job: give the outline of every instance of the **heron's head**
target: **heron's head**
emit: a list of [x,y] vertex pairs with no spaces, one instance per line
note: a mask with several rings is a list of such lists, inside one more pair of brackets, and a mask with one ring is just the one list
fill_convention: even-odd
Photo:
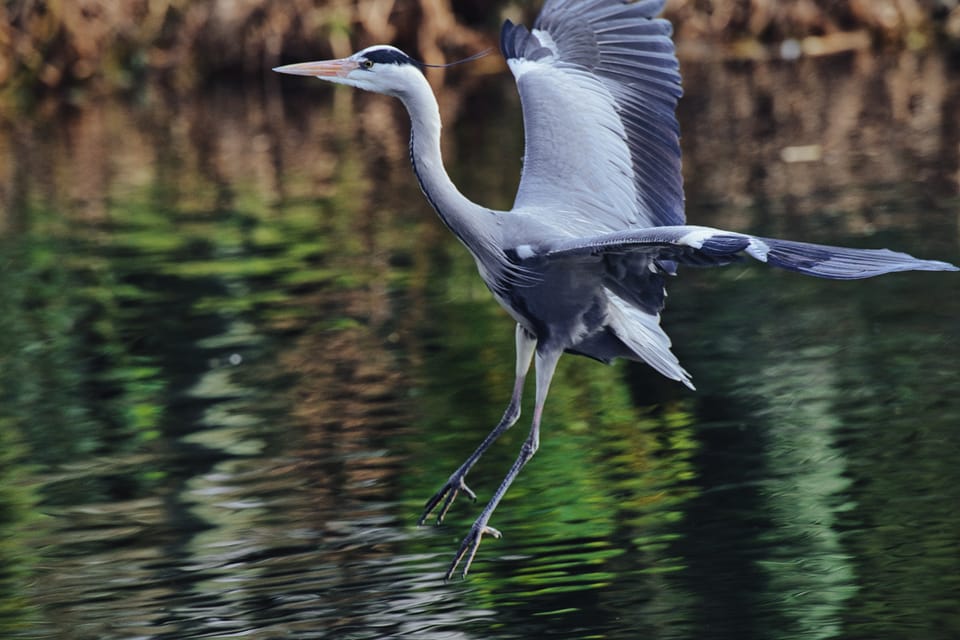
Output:
[[334,60],[299,63],[273,68],[276,72],[295,75],[312,76],[328,81],[348,85],[366,90],[398,97],[402,96],[415,83],[423,80],[422,69],[423,65],[395,47],[384,45],[375,45],[362,50],[346,58]]

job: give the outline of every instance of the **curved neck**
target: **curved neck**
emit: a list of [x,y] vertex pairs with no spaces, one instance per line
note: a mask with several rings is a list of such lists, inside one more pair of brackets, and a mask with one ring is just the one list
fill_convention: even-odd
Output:
[[444,168],[441,153],[441,124],[438,104],[429,83],[425,79],[400,97],[408,112],[411,120],[410,154],[413,167],[423,192],[446,226],[472,251],[477,252],[480,248],[475,240],[480,240],[479,244],[483,245],[483,240],[477,237],[479,216],[489,215],[488,211],[466,198],[455,186]]

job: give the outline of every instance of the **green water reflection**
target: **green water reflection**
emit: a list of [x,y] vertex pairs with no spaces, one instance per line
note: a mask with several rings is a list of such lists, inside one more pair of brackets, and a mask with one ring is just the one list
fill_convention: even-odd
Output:
[[[423,503],[497,421],[512,383],[513,327],[477,279],[473,263],[426,208],[407,167],[402,113],[376,97],[314,89],[290,97],[268,84],[261,95],[225,87],[186,104],[150,92],[139,101],[39,109],[32,119],[3,129],[5,187],[0,263],[0,635],[25,638],[350,637],[715,637],[719,638],[954,637],[960,633],[958,430],[959,281],[949,274],[904,274],[861,283],[828,283],[743,264],[718,271],[688,270],[672,283],[665,324],[700,390],[692,394],[639,365],[602,366],[577,357],[563,360],[551,391],[541,448],[494,516],[505,538],[485,541],[469,580],[443,583],[439,577],[481,504],[458,501],[442,527],[414,527]],[[949,117],[933,123],[930,109],[861,113],[849,130],[826,134],[840,159],[804,168],[770,160],[775,150],[810,139],[819,124],[773,107],[743,145],[730,147],[728,133],[754,104],[770,106],[772,86],[827,113],[853,94],[810,90],[821,68],[691,68],[686,120],[691,220],[821,241],[902,248],[929,257],[957,260],[957,203]],[[452,172],[470,196],[496,206],[509,206],[519,164],[518,113],[512,86],[497,79],[471,79],[463,92],[442,94]],[[523,418],[470,474],[481,500],[493,491],[527,433]],[[921,60],[925,78],[894,76],[921,106],[940,97],[943,116],[957,100],[956,80],[928,85],[939,63]],[[905,123],[915,138],[844,153],[852,136]],[[873,105],[874,69],[830,68]],[[912,155],[926,174],[890,180]],[[800,198],[800,184],[829,185]]]

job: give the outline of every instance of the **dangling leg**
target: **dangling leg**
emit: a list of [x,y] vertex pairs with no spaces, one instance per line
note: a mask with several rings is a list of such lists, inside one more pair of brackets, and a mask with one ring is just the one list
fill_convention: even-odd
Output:
[[487,524],[493,512],[524,465],[533,457],[539,446],[539,428],[546,396],[558,361],[562,351],[536,352],[536,398],[530,433],[521,448],[520,453],[495,493],[463,541],[444,578],[449,579],[461,561],[465,559],[462,575],[466,576],[484,534],[490,534],[497,538],[501,536],[500,532]]
[[441,501],[443,502],[437,517],[437,524],[441,523],[457,495],[462,492],[475,501],[477,496],[465,484],[466,475],[483,454],[500,435],[516,423],[520,415],[523,386],[537,342],[519,323],[516,327],[516,376],[511,399],[500,421],[462,465],[452,474],[444,486],[427,501],[418,525],[422,525]]

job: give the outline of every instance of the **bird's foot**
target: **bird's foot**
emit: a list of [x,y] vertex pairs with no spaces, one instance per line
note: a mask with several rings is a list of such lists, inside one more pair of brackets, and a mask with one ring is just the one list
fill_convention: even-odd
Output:
[[458,495],[462,493],[476,502],[476,495],[465,483],[465,477],[466,473],[459,469],[453,473],[443,487],[429,499],[425,505],[424,510],[418,522],[418,526],[423,524],[433,511],[442,503],[436,519],[437,525],[441,524],[451,506]]
[[461,562],[464,561],[461,577],[466,577],[484,535],[489,535],[499,539],[502,535],[500,531],[485,524],[485,518],[483,516],[474,523],[469,533],[462,542],[444,577],[445,581],[449,580]]

